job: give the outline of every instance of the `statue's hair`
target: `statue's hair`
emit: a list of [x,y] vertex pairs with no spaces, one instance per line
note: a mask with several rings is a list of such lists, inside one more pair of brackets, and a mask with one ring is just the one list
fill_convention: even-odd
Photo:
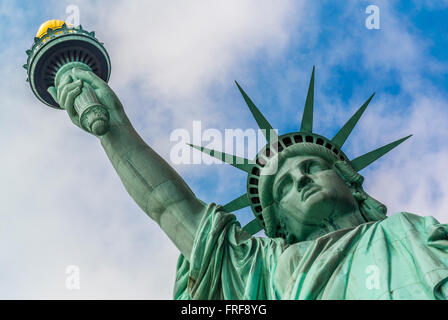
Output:
[[287,159],[296,156],[316,156],[321,158],[331,165],[348,186],[357,202],[361,213],[365,221],[378,221],[386,218],[387,207],[367,194],[362,187],[364,177],[354,170],[348,162],[342,161],[335,156],[333,152],[322,146],[311,143],[304,142],[290,147],[275,155],[263,169],[260,178],[260,198],[263,209],[263,218],[266,228],[266,234],[270,237],[283,237],[289,242],[295,239],[288,239],[291,235],[287,232],[284,220],[276,212],[276,204],[273,198],[273,182],[276,174],[263,174],[263,171],[271,170],[275,164],[277,172]]

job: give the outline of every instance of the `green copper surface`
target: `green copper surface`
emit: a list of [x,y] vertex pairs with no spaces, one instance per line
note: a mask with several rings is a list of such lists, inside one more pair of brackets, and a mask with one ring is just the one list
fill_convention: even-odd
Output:
[[[103,80],[108,81],[111,73],[111,65],[109,56],[102,42],[95,38],[95,33],[84,30],[81,25],[76,28],[70,28],[65,24],[60,28],[55,30],[48,28],[45,37],[39,38],[35,37],[31,49],[26,50],[27,58],[27,63],[23,66],[27,71],[27,79],[33,92],[40,101],[49,106],[55,108],[60,108],[47,91],[48,87],[53,85],[54,76],[61,66],[69,62],[77,61],[86,63],[96,61],[97,72]],[[62,55],[55,54],[55,51],[60,52],[67,42],[77,43],[75,50],[66,52]],[[88,58],[86,50],[82,51],[82,46],[88,46],[90,50],[96,50],[98,54],[95,58],[91,56]],[[47,81],[43,82],[41,80],[44,75]],[[99,65],[99,60],[103,62]]]
[[204,147],[196,146],[191,144],[187,144],[192,147],[220,160],[233,166],[241,170],[249,173],[252,169],[253,165],[250,160],[233,155],[210,149]]
[[[76,68],[94,72],[107,81],[110,75],[110,59],[102,44],[95,37],[95,33],[83,30],[82,26],[75,28],[68,28],[64,22],[62,26],[54,29],[50,27],[41,37],[36,38],[31,49],[26,51],[28,63],[23,66],[28,72],[28,79],[33,92],[40,101],[54,108],[61,108],[56,88],[64,82],[63,78],[68,77],[71,69]],[[101,104],[95,94],[94,89],[86,83],[80,90],[81,94],[74,99],[74,109],[79,116],[79,123],[83,129],[98,136],[105,134],[109,128],[109,115],[106,109]]]
[[338,132],[333,138],[332,141],[336,145],[341,148],[347,139],[364,112],[374,95],[373,93],[369,98],[358,110],[349,120]]
[[431,217],[422,217],[407,213],[398,213],[386,219],[332,232],[313,240],[303,241],[293,244],[287,244],[283,238],[255,238],[239,228],[234,216],[223,213],[215,206],[211,205],[205,212],[193,249],[193,259],[187,260],[182,254],[178,260],[174,299],[279,300],[409,300],[448,299],[448,250],[447,238],[448,227]]
[[[265,146],[258,154],[255,162],[198,146],[193,146],[248,173],[248,192],[222,207],[212,203],[207,205],[198,199],[183,180],[135,131],[125,113],[122,104],[107,83],[90,71],[75,68],[70,71],[70,80],[57,86],[57,98],[64,92],[71,98],[58,101],[78,127],[82,127],[74,110],[74,99],[86,84],[92,87],[100,102],[110,113],[110,130],[98,139],[129,194],[147,215],[155,221],[174,243],[181,253],[178,261],[174,294],[174,299],[446,299],[448,295],[448,227],[429,217],[421,217],[405,212],[386,217],[386,207],[363,190],[363,176],[357,172],[405,140],[404,138],[350,161],[340,148],[367,105],[369,99],[336,136],[333,141],[311,132],[310,109],[312,95],[309,90],[304,131],[278,136],[278,144]],[[257,218],[242,228],[233,214],[227,212],[241,209],[249,203]],[[257,108],[249,106],[260,127],[268,128],[268,124]],[[268,238],[251,236],[263,228],[267,231]],[[265,174],[274,164],[278,167],[270,174]],[[313,72],[310,89],[314,80]]]
[[236,84],[243,97],[251,112],[259,127],[269,143],[269,142],[277,140],[277,135],[270,124],[245,92],[238,83],[238,82],[235,81]]
[[235,199],[223,206],[223,210],[227,212],[231,212],[236,211],[245,207],[249,206],[249,203],[247,194],[245,194]]
[[413,135],[408,135],[408,136],[401,139],[395,141],[387,145],[381,147],[361,156],[356,158],[351,161],[352,163],[353,168],[358,171],[361,170],[387,153],[412,136]]
[[255,163],[250,166],[235,166],[236,160],[240,163],[246,163],[250,161],[217,151],[195,146],[196,149],[200,150],[248,173],[247,194],[250,207],[259,223],[253,223],[254,228],[248,228],[247,230],[259,231],[258,227],[262,226],[270,237],[275,235],[278,222],[273,216],[272,211],[274,200],[270,191],[261,196],[260,190],[272,188],[270,179],[263,179],[259,176],[275,176],[279,159],[284,158],[284,154],[295,153],[294,149],[302,149],[302,145],[313,144],[317,154],[321,156],[331,151],[333,160],[343,161],[353,170],[357,171],[361,170],[397,146],[408,137],[389,144],[350,161],[341,148],[370,102],[374,95],[370,97],[338,132],[331,141],[324,137],[312,132],[314,103],[315,66],[313,68],[302,119],[300,132],[278,136],[261,112],[237,83],[237,85],[251,112],[260,128],[274,133],[272,140],[267,135],[268,144],[257,154]]
[[313,125],[314,93],[314,80],[315,68],[313,65],[313,68],[307,95],[303,114],[300,128],[300,132],[307,132],[311,133],[312,131]]

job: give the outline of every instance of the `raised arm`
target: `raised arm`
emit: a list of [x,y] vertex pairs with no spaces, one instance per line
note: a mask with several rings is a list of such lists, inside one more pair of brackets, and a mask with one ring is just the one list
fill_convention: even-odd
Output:
[[167,162],[162,159],[155,151],[146,144],[134,129],[124,111],[122,104],[108,85],[101,79],[91,72],[73,68],[71,74],[63,79],[57,88],[50,88],[49,91],[62,108],[66,109],[72,121],[79,127],[79,119],[74,108],[74,100],[80,94],[84,81],[92,86],[101,103],[108,109],[110,116],[110,128],[108,132],[99,138],[104,149],[129,194],[149,217],[156,221],[181,252],[189,259],[194,239],[204,207],[184,181]]

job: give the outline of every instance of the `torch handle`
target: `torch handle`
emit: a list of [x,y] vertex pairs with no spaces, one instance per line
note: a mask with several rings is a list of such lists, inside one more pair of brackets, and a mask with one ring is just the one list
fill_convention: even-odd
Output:
[[109,127],[109,120],[110,118],[108,110],[100,103],[97,97],[93,88],[89,84],[84,82],[83,85],[82,91],[74,101],[74,107],[79,116],[79,122],[82,127],[89,132],[94,134],[98,136],[104,135],[108,131]]

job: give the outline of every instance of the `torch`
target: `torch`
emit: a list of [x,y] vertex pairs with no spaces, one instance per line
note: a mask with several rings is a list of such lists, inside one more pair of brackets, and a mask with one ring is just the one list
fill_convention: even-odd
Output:
[[[64,75],[70,73],[74,67],[93,72],[107,83],[110,77],[111,67],[109,56],[102,43],[95,38],[95,33],[86,31],[80,26],[76,28],[68,26],[64,21],[56,20],[50,20],[40,26],[31,49],[26,51],[28,58],[24,67],[27,71],[28,81],[35,96],[46,105],[58,109],[62,109],[47,90],[52,86],[57,87]],[[104,135],[109,130],[109,114],[107,110],[99,101],[92,87],[85,82],[81,92],[74,101],[74,107],[79,117],[79,123],[85,130],[98,136]]]

